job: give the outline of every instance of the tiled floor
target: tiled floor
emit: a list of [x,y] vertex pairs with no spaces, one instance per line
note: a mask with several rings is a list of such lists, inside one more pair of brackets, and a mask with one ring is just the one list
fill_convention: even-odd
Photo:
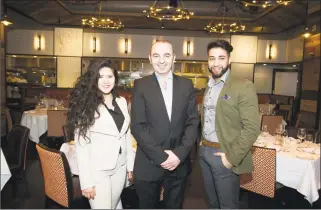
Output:
[[[28,184],[30,196],[27,199],[23,198],[23,188],[22,184],[19,184],[19,195],[18,193],[19,200],[16,205],[12,205],[11,190],[11,186],[9,182],[1,192],[1,208],[12,208],[35,209],[39,209],[44,208],[45,195],[44,194],[44,186],[40,163],[34,149],[29,149],[28,152],[27,175]],[[307,201],[298,193],[294,190],[289,188],[283,188],[277,192],[277,195],[275,199],[271,199],[251,193],[241,191],[241,204],[240,208],[261,208],[266,209],[295,208],[306,209],[311,207]],[[189,179],[183,208],[190,209],[205,209],[207,208],[199,164],[197,160],[196,160],[193,167],[193,171]],[[320,198],[311,208],[321,208]],[[30,148],[35,145],[30,144]]]

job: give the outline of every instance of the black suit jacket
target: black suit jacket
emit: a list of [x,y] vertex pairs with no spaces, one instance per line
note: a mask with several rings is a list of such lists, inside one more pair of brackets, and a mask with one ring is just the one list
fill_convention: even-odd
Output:
[[155,74],[151,75],[135,81],[132,97],[131,118],[131,131],[137,142],[137,149],[134,167],[134,171],[135,179],[147,181],[156,181],[163,177],[165,170],[159,165],[166,160],[168,156],[163,150],[171,150],[181,161],[180,165],[172,172],[166,171],[170,175],[179,177],[185,177],[191,172],[191,165],[189,155],[191,148],[197,137],[197,130],[199,122],[194,88],[192,83],[189,79],[173,75],[173,96],[171,121],[169,120],[161,90]]

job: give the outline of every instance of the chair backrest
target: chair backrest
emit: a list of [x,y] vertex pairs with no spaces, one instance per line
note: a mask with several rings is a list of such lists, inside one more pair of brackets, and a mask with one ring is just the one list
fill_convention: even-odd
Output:
[[63,124],[64,126],[66,122],[66,116],[67,110],[49,110],[47,111],[48,119],[48,136],[56,137],[60,137],[64,136],[63,128]]
[[303,114],[299,113],[297,114],[297,118],[295,122],[295,127],[298,128],[299,128],[302,115]]
[[267,125],[268,127],[268,132],[272,135],[274,135],[278,125],[282,123],[283,117],[284,116],[272,115],[263,115],[262,118],[261,125],[261,129],[263,125]]
[[73,186],[70,168],[68,162],[64,153],[53,149],[49,149],[49,148],[41,144],[37,144],[36,146],[40,159],[44,181],[45,189],[45,194],[51,199],[61,205],[68,208],[71,204],[73,199]]
[[18,166],[18,170],[23,169],[25,169],[26,161],[27,148],[30,130],[30,129],[24,126],[20,125],[14,125],[12,129],[8,134],[7,136],[8,146],[8,154],[7,161],[9,166],[12,165],[16,165]]
[[281,103],[280,108],[280,110],[285,110],[289,111],[288,114],[287,120],[290,122],[292,118],[293,113],[292,108],[293,110],[293,105],[292,104],[290,105],[282,105]]
[[74,140],[74,135],[73,131],[72,133],[73,129],[66,125],[64,125],[62,126],[64,135],[64,140],[65,142],[69,142]]
[[278,110],[276,110],[276,115],[280,115],[284,117],[283,118],[286,122],[288,119],[289,111],[288,110],[284,110],[280,109]]
[[5,108],[4,110],[5,114],[7,127],[7,131],[10,132],[13,127],[12,120],[9,110],[10,109]]
[[276,150],[267,148],[257,147],[253,146],[252,149],[252,156],[254,169],[253,169],[252,173],[244,174],[240,174],[240,184],[243,189],[268,197],[273,198],[275,194],[276,174]]

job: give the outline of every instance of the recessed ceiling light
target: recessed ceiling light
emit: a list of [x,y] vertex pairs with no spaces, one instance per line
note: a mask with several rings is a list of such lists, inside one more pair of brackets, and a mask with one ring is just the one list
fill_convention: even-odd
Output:
[[268,64],[263,64],[265,66]]

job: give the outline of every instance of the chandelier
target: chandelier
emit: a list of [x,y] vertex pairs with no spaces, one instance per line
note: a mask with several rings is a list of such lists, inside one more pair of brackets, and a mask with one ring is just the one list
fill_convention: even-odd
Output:
[[[124,27],[124,26],[120,20],[118,17],[118,19],[114,19],[103,17],[101,17],[102,4],[102,0],[99,5],[98,17],[94,17],[94,15],[90,18],[83,18],[82,21],[82,25],[94,28],[114,29],[120,29]],[[96,10],[95,8],[94,12]]]
[[243,0],[242,2],[246,7],[248,6],[252,6],[265,8],[269,7],[273,5],[272,2],[273,1],[259,0]]
[[[220,34],[227,33],[232,33],[236,32],[243,31],[245,30],[245,26],[241,24],[238,17],[236,17],[236,21],[237,19],[238,21],[231,23],[226,23],[225,20],[225,16],[229,9],[226,7],[225,2],[224,0],[223,0],[220,5],[219,9],[219,13],[222,13],[222,20],[218,22],[214,22],[212,21],[203,29],[211,33],[222,33]],[[234,9],[232,9],[235,15],[236,16]]]
[[[242,2],[246,7],[248,6],[252,6],[265,8],[273,6],[273,5],[275,1],[259,0],[242,0]],[[293,0],[276,0],[277,3],[281,5],[285,5],[285,6],[289,4]]]
[[163,20],[173,20],[175,21],[183,19],[190,19],[194,14],[193,12],[189,12],[188,9],[185,8],[180,0],[169,0],[167,5],[160,5],[159,1],[155,0],[155,1],[151,7],[147,10],[143,11],[147,17],[154,18],[162,21]]
[[285,6],[289,4],[289,2],[290,4],[292,0],[277,0],[277,3],[282,5],[286,5]]

